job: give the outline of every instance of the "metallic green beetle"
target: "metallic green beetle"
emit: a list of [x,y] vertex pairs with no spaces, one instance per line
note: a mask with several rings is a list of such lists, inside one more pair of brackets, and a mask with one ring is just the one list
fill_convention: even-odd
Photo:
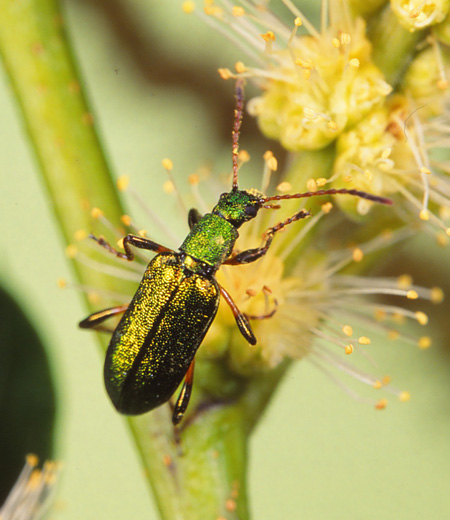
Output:
[[92,314],[80,323],[81,328],[96,328],[107,318],[120,313],[124,314],[113,334],[106,355],[104,370],[105,387],[114,405],[119,412],[132,415],[145,413],[168,401],[184,379],[184,384],[174,407],[172,422],[178,424],[187,408],[193,384],[194,357],[217,312],[221,293],[231,309],[241,333],[250,344],[257,344],[247,317],[239,310],[226,290],[217,283],[214,275],[222,264],[237,265],[253,262],[265,255],[276,232],[293,222],[308,216],[309,212],[302,210],[264,232],[262,246],[234,254],[233,249],[239,235],[238,228],[255,217],[261,208],[272,209],[280,207],[267,202],[332,194],[348,194],[385,204],[392,204],[390,200],[355,190],[337,189],[268,197],[255,190],[238,190],[238,164],[239,134],[243,110],[243,83],[239,79],[236,86],[236,107],[232,135],[233,179],[231,191],[222,195],[211,213],[202,216],[194,209],[190,210],[188,218],[190,232],[177,252],[144,238],[128,234],[123,241],[125,253],[121,253],[112,248],[104,239],[91,236],[102,246],[119,257],[131,261],[134,257],[131,246],[159,253],[150,262],[134,297],[129,305],[111,308]]

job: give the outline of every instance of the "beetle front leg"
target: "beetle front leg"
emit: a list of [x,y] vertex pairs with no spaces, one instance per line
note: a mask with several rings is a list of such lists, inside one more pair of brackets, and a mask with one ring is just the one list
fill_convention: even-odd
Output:
[[248,249],[229,258],[223,263],[229,265],[238,265],[251,263],[257,260],[266,254],[272,242],[275,233],[290,224],[298,220],[308,217],[311,212],[302,210],[287,219],[268,229],[263,233],[264,245],[258,248]]
[[193,384],[194,374],[195,358],[191,363],[186,373],[184,383],[181,391],[179,395],[173,411],[172,417],[172,421],[173,425],[177,425],[181,421],[188,406],[190,400]]
[[135,255],[129,245],[142,249],[153,251],[157,253],[168,252],[174,253],[173,250],[159,244],[148,239],[130,234],[126,235],[123,240],[123,247],[126,253],[121,253],[111,246],[104,238],[95,236],[90,233],[89,237],[96,241],[99,245],[103,247],[111,253],[116,255],[116,256],[125,260],[132,261]]
[[188,224],[190,229],[192,229],[197,222],[202,218],[202,216],[196,208],[193,208],[189,210],[188,217]]
[[257,341],[246,315],[241,312],[233,300],[228,292],[221,286],[219,286],[220,291],[225,300],[230,307],[232,311],[236,321],[238,327],[241,333],[244,337],[251,345],[255,345]]
[[79,327],[83,329],[88,329],[92,328],[100,331],[109,332],[113,332],[109,329],[101,326],[104,321],[112,317],[125,312],[128,308],[128,304],[118,306],[93,313],[79,323]]

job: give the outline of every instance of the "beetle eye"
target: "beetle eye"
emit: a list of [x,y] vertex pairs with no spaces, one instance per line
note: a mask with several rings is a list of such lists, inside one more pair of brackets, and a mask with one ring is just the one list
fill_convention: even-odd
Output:
[[255,217],[257,213],[257,209],[255,206],[251,205],[247,205],[244,210],[246,214],[247,215],[251,217]]

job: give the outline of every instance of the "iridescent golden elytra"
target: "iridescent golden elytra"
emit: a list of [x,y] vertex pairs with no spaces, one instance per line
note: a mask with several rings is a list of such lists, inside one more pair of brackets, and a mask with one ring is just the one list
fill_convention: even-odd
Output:
[[243,251],[237,254],[233,252],[240,226],[256,217],[259,209],[279,209],[279,204],[267,204],[272,201],[336,194],[348,194],[385,204],[392,204],[390,200],[355,190],[335,189],[267,197],[256,190],[239,190],[238,185],[238,165],[239,133],[244,105],[242,80],[238,80],[236,86],[236,105],[232,135],[233,178],[231,191],[221,195],[217,204],[210,213],[201,216],[195,209],[191,209],[188,216],[190,231],[177,252],[144,238],[128,234],[123,241],[125,253],[118,252],[101,238],[92,237],[102,246],[119,257],[131,261],[135,257],[130,245],[158,253],[150,262],[130,304],[112,308],[92,314],[80,323],[81,328],[96,328],[109,317],[124,313],[112,336],[105,359],[104,374],[106,389],[116,409],[123,414],[143,414],[168,401],[184,379],[184,383],[174,408],[172,419],[174,424],[179,424],[187,408],[192,390],[195,355],[216,314],[221,294],[230,307],[242,336],[253,346],[256,342],[248,317],[239,310],[230,295],[215,279],[215,274],[222,264],[239,265],[254,262],[266,254],[276,233],[286,226],[309,215],[307,211],[302,210],[265,231],[261,247]]

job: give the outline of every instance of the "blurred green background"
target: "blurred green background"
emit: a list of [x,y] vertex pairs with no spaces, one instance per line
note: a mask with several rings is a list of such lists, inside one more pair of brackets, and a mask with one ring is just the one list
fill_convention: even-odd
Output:
[[[450,513],[450,351],[448,347],[448,306],[445,302],[438,308],[420,307],[436,314],[428,330],[414,330],[414,334],[432,334],[435,346],[426,352],[405,344],[374,340],[371,351],[379,364],[378,373],[391,373],[397,386],[412,392],[411,402],[400,405],[393,397],[383,413],[352,400],[307,361],[294,365],[252,439],[249,474],[252,511],[256,520],[279,518],[328,519],[449,519]],[[230,66],[241,56],[229,43],[195,18],[182,15],[179,2],[85,0],[64,2],[64,16],[94,113],[95,122],[116,175],[127,174],[151,207],[172,224],[180,219],[173,198],[161,195],[159,188],[165,179],[160,160],[168,156],[175,162],[174,176],[185,187],[187,175],[208,163],[216,174],[230,169],[230,134],[233,105],[233,83],[220,80],[215,70],[220,66]],[[13,97],[2,71],[0,87],[1,122],[0,129],[0,223],[0,282],[16,299],[35,326],[47,350],[56,393],[55,455],[64,465],[51,518],[63,520],[135,518],[157,518],[131,439],[122,418],[112,410],[102,384],[102,357],[92,335],[77,329],[76,323],[87,314],[76,291],[57,289],[58,277],[72,278],[60,240]],[[424,285],[448,286],[449,251],[417,241],[398,250],[381,268],[395,276],[410,271]],[[240,181],[245,187],[253,185],[246,173],[262,167],[261,155],[270,145],[259,138],[253,121],[246,116],[241,147],[251,150],[252,167],[244,170]],[[127,198],[128,210],[154,239],[173,247],[161,231],[152,229]],[[2,417],[0,429],[11,432],[16,425]],[[18,399],[16,392],[1,388],[14,405]],[[2,472],[8,470],[1,460]]]

